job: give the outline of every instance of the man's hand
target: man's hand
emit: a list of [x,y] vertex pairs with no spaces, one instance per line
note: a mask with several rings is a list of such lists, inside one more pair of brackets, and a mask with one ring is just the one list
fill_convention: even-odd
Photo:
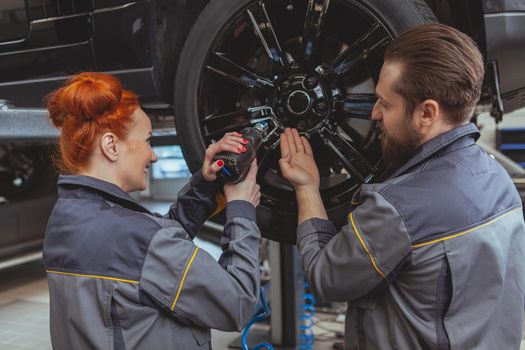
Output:
[[227,203],[236,200],[242,200],[247,201],[251,203],[256,207],[259,205],[261,196],[260,190],[260,186],[256,182],[256,177],[258,168],[256,158],[251,164],[248,174],[244,180],[237,184],[224,184],[224,192]]
[[323,204],[319,190],[320,181],[319,172],[313,156],[312,148],[306,138],[300,137],[297,130],[287,128],[284,133],[280,136],[281,157],[279,164],[284,178],[291,182],[295,189],[298,206],[298,223],[314,218],[328,219],[327,214]]
[[248,142],[247,140],[243,138],[241,133],[236,132],[230,132],[232,133],[227,133],[216,143],[212,144],[207,148],[202,168],[203,177],[208,181],[214,181],[217,177],[217,173],[224,165],[221,159],[213,163],[212,162],[213,157],[219,153],[226,151],[236,153],[241,153],[247,150],[245,146]]
[[286,128],[284,133],[281,134],[280,139],[281,157],[279,163],[283,177],[291,183],[297,191],[298,188],[312,188],[319,189],[319,172],[313,156],[312,149],[308,141],[305,137],[300,137],[297,129]]

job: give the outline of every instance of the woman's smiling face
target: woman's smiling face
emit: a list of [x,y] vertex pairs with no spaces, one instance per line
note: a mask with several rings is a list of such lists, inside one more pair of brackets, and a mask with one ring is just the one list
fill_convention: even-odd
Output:
[[125,139],[119,141],[118,176],[120,179],[119,183],[124,191],[128,192],[145,190],[147,186],[147,176],[151,164],[157,161],[157,157],[151,147],[150,142],[152,131],[151,121],[141,108],[137,108],[132,115],[133,122]]

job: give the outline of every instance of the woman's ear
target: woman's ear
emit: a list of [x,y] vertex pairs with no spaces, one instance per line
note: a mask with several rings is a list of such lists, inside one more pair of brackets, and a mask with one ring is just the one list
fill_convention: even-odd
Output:
[[119,152],[118,137],[114,134],[110,132],[105,132],[102,136],[100,140],[100,145],[102,153],[109,161],[114,162],[118,160]]

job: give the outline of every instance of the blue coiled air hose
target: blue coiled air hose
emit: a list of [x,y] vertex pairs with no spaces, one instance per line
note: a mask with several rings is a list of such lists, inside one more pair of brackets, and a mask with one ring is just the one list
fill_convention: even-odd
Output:
[[[247,344],[247,336],[249,332],[250,327],[255,323],[260,321],[270,316],[270,309],[265,299],[264,295],[264,291],[261,286],[260,293],[260,301],[261,307],[257,308],[261,310],[260,314],[257,311],[243,331],[242,334],[242,350],[250,350]],[[266,343],[261,343],[257,345],[251,350],[257,350],[265,348],[269,350],[274,350],[273,345]]]
[[[304,297],[304,304],[301,305],[302,311],[300,318],[303,322],[303,324],[299,326],[301,333],[299,336],[300,343],[299,348],[301,350],[312,350],[315,339],[313,331],[315,311],[315,297],[309,290],[309,286],[306,281],[304,285],[305,290]],[[256,313],[242,332],[242,350],[250,350],[247,344],[247,337],[250,328],[253,324],[262,320],[270,316],[270,309],[264,297],[264,291],[261,286],[260,295],[260,299],[261,307],[257,310],[261,309],[260,313]],[[252,350],[257,350],[265,348],[269,350],[274,350],[273,345],[266,343],[262,343],[255,346]]]
[[299,349],[302,350],[312,350],[314,343],[315,339],[313,331],[315,311],[315,299],[314,295],[310,291],[309,285],[306,281],[304,285],[305,290],[304,297],[304,303],[301,305],[302,311],[300,318],[302,320],[303,324],[299,326],[301,333],[299,336],[299,342],[300,340]]

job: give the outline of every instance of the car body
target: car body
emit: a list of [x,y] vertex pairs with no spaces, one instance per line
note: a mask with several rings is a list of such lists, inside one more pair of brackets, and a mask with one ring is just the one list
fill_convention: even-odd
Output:
[[[282,60],[284,56],[293,67],[289,52],[280,57],[274,52],[281,50],[276,38],[297,22],[305,28],[303,34],[291,34],[283,47],[301,46],[306,42],[315,46],[325,26],[335,33],[348,24],[332,7],[337,6],[351,14],[359,12],[364,24],[369,20],[380,23],[389,41],[407,27],[436,20],[453,26],[470,35],[478,45],[486,60],[486,74],[479,110],[489,110],[497,120],[506,112],[525,107],[525,0],[390,0],[376,1],[368,0],[271,0],[259,1],[237,0],[228,2],[201,0],[3,0],[0,5],[0,130],[4,136],[16,131],[19,137],[0,137],[0,169],[11,182],[4,182],[0,194],[4,198],[0,207],[0,248],[0,260],[39,246],[52,197],[55,176],[41,176],[40,164],[49,152],[49,139],[41,138],[30,123],[21,126],[15,122],[24,111],[42,108],[45,96],[72,75],[81,71],[99,71],[114,74],[130,89],[139,94],[144,108],[153,115],[169,114],[175,104],[177,118],[197,118],[191,106],[181,106],[192,98],[197,105],[211,104],[212,98],[198,94],[207,89],[198,86],[187,95],[184,90],[204,71],[214,71],[249,90],[259,88],[258,75],[241,67],[255,67],[255,54],[241,66],[217,51],[210,55],[215,61],[192,67],[200,58],[192,52],[212,52],[220,39],[235,34],[231,42],[237,52],[229,56],[241,59],[243,47],[235,36],[248,35],[245,27],[255,24],[252,29],[264,45],[270,43],[268,50],[270,59]],[[264,179],[260,221],[266,237],[293,244],[294,207],[289,188],[275,190],[283,184]],[[191,120],[177,119],[177,127],[184,153],[192,171],[200,164],[204,147],[230,127],[239,129],[246,124],[225,125],[207,136],[203,119],[193,124]],[[328,212],[335,221],[344,219],[349,192],[340,197],[342,187],[328,184],[324,199],[334,208]],[[254,112],[255,102],[244,102],[248,95],[243,91],[236,103],[244,108],[234,112],[234,117],[249,112],[258,117],[277,114],[278,106]],[[306,68],[284,76],[306,80],[307,73],[321,77],[322,65]],[[365,118],[375,100],[369,91],[359,103],[349,102],[351,109],[363,104]],[[343,154],[339,156],[337,174],[328,174],[326,182],[332,181],[353,164],[345,163]],[[378,162],[377,148],[370,148],[367,154],[360,145],[359,152]],[[383,58],[379,57],[368,79],[373,83]],[[324,41],[337,41],[339,46],[351,50],[353,45],[342,45],[344,38],[333,39],[334,33]],[[306,62],[313,53],[306,48],[299,62]],[[283,232],[275,233],[269,228],[282,221]],[[31,180],[46,191],[35,192],[33,186],[24,186]],[[274,203],[279,202],[291,204],[286,208]],[[273,79],[281,85],[287,78]],[[10,196],[8,191],[18,191],[20,195]],[[223,51],[230,42],[221,42]],[[345,100],[328,102],[341,102],[345,111]],[[360,180],[371,182],[372,176]],[[217,32],[208,32],[208,25]],[[229,100],[226,91],[223,100]],[[29,219],[34,225],[27,225]]]

